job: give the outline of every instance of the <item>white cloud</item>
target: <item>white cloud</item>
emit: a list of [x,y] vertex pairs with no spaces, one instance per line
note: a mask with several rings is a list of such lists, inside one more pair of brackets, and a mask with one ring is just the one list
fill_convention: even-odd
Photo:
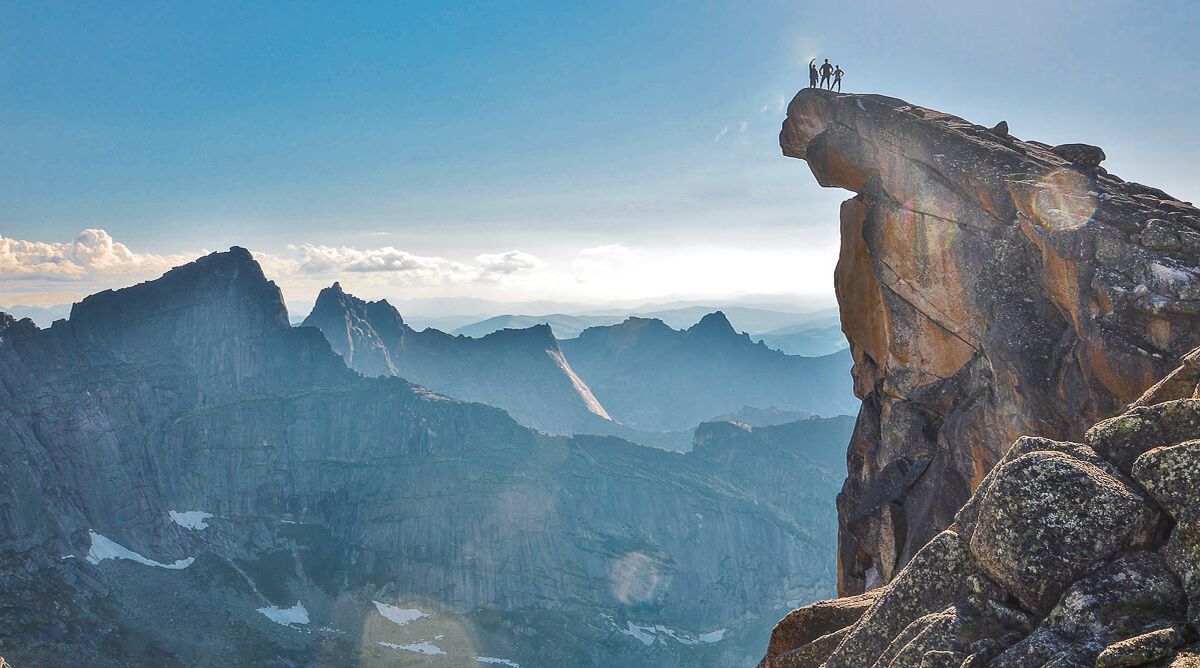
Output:
[[714,137],[714,141],[720,141],[728,132],[728,126],[721,128],[718,134]]
[[376,249],[360,250],[347,247],[333,247],[321,245],[304,244],[298,248],[302,254],[298,269],[303,273],[366,272],[385,272],[413,277],[414,279],[429,280],[449,277],[453,263],[443,258],[421,256],[388,246]]
[[92,275],[116,276],[157,274],[193,259],[200,253],[165,255],[135,253],[123,244],[114,241],[106,231],[99,229],[86,229],[69,243],[25,241],[0,237],[0,277],[9,278],[76,280]]
[[765,113],[770,110],[770,105],[764,105],[760,108],[759,113]]
[[745,133],[748,129],[748,121],[741,121],[738,127],[738,133]]
[[475,259],[479,266],[479,276],[486,280],[499,275],[510,275],[519,271],[530,269],[537,269],[543,267],[544,263],[533,255],[516,250],[503,253],[487,253],[478,255]]

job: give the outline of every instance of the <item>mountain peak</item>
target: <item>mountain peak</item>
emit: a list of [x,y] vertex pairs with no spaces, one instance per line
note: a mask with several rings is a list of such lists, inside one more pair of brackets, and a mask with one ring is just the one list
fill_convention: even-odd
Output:
[[688,329],[688,333],[711,337],[732,335],[736,336],[736,332],[726,316],[722,311],[716,311],[706,315],[694,325]]

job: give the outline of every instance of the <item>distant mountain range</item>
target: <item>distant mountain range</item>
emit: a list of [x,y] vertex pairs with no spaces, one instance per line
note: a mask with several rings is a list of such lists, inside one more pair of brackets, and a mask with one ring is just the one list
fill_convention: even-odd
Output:
[[682,429],[716,415],[750,406],[806,411],[826,415],[847,414],[858,409],[848,372],[852,364],[848,350],[818,358],[793,357],[752,341],[748,335],[736,333],[723,312],[710,313],[686,331],[674,330],[659,319],[631,318],[618,325],[588,328],[577,338],[559,342],[568,361],[614,420],[645,431]]
[[[547,324],[491,332],[480,338],[450,335],[431,328],[416,332],[386,300],[367,302],[346,293],[338,283],[322,291],[304,325],[318,327],[351,368],[367,376],[398,376],[441,393],[506,409],[519,423],[553,433],[618,435],[635,441],[676,449],[686,434],[700,422],[737,410],[771,409],[829,415],[846,414],[857,408],[849,381],[850,357],[846,354],[814,359],[784,355],[735,332],[723,313],[707,314],[688,330],[675,330],[659,319],[630,318],[620,325],[586,328],[577,339],[555,340]],[[617,407],[618,415],[608,413],[607,402]]]
[[504,408],[520,423],[553,433],[610,433],[608,414],[570,367],[549,327],[542,325],[519,330],[502,330],[477,339],[447,334],[434,329],[416,331],[404,323],[399,312],[385,300],[366,302],[344,292],[337,283],[321,291],[312,312],[302,324],[319,328],[350,368],[368,376],[398,376],[443,394]]
[[661,320],[674,329],[684,329],[700,320],[703,316],[718,310],[722,311],[736,330],[749,333],[754,341],[762,340],[770,347],[789,354],[814,357],[833,353],[848,347],[840,328],[840,318],[836,308],[808,313],[798,313],[743,307],[690,306],[681,308],[649,312],[631,312],[578,314],[574,315],[559,313],[535,316],[523,315],[500,315],[453,329],[451,333],[474,337],[480,337],[505,328],[519,329],[547,323],[559,339],[577,338],[583,330],[592,327],[618,324],[631,317]]
[[[364,303],[330,288],[328,331],[290,326],[281,295],[245,249],[235,248],[174,269],[155,281],[90,296],[76,305],[70,319],[45,329],[0,313],[0,629],[4,657],[15,666],[158,666],[209,665],[316,666],[466,665],[719,667],[754,664],[780,608],[834,595],[835,494],[845,474],[844,451],[854,420],[846,416],[758,428],[726,423],[697,428],[694,452],[681,455],[607,436],[556,437],[521,427],[500,409],[448,398],[394,377],[369,378],[353,372],[326,340],[339,324],[357,362],[403,369],[409,347],[444,356],[474,346],[496,355],[492,341],[414,337],[385,302]],[[548,360],[554,339],[544,329],[507,334]]]

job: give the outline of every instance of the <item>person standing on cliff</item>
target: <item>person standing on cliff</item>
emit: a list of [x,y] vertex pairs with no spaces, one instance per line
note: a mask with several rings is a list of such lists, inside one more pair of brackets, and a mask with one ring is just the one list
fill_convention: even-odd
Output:
[[835,66],[833,83],[832,83],[829,90],[833,90],[832,89],[835,84],[839,92],[841,92],[841,83],[844,72],[840,67],[840,65]]
[[820,68],[820,72],[821,78],[820,83],[821,87],[826,87],[827,85],[831,88],[830,78],[834,69],[826,58],[823,65]]
[[810,59],[809,67],[810,83],[809,87],[813,88],[817,87],[818,83],[818,71],[815,62],[816,58]]

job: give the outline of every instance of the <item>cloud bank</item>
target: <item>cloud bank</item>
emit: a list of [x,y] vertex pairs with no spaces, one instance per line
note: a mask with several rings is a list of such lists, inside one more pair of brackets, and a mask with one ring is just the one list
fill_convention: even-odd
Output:
[[85,229],[70,243],[52,243],[11,239],[0,236],[0,277],[7,279],[82,280],[90,275],[113,276],[157,274],[196,258],[201,253],[171,255],[137,254],[123,244],[115,241],[104,229]]

